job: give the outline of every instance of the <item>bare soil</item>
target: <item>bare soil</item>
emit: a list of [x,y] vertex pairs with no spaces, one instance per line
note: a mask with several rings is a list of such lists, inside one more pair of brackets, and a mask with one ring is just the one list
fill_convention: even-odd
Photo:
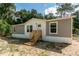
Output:
[[29,41],[25,39],[16,39],[10,38],[0,37],[0,56],[4,55],[5,56],[79,56],[79,41],[75,40],[72,40],[72,44],[71,45],[62,43],[54,43],[42,41],[38,42],[36,45],[32,46],[28,46],[23,44]]

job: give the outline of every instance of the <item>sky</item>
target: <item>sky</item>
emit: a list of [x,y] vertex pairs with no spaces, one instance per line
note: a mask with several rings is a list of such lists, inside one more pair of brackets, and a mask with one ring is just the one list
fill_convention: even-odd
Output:
[[54,13],[56,12],[56,4],[54,3],[16,3],[16,9],[17,11],[23,9],[29,10],[34,9],[36,9],[39,13],[43,13],[47,14],[51,12]]
[[[57,10],[57,6],[56,3],[16,3],[16,10],[18,11],[22,9],[30,10],[33,9],[37,10],[38,12],[46,15],[46,14],[53,13],[55,16],[57,12],[56,8]],[[75,10],[79,10],[79,7],[75,9]],[[76,4],[78,3],[73,3]]]

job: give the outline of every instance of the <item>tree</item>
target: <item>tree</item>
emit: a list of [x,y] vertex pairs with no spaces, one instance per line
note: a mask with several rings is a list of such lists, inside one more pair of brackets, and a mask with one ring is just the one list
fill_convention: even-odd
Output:
[[36,18],[41,19],[43,19],[43,15],[40,13],[38,13],[36,17]]
[[68,13],[72,13],[74,11],[75,7],[75,6],[70,3],[58,3],[60,4],[56,4],[58,5],[57,12],[61,17],[68,15],[66,14]]
[[22,22],[24,22],[28,21],[29,17],[28,19],[28,14],[29,16],[30,12],[24,9],[23,9],[21,10],[20,11],[20,17],[22,20]]
[[37,11],[34,9],[32,9],[31,12],[32,18],[36,18],[37,15]]
[[74,13],[72,14],[76,16],[74,19],[74,28],[78,28],[79,30],[79,11],[77,11]]
[[55,19],[56,17],[52,14],[54,13],[50,13],[47,15],[45,15],[45,19]]
[[32,18],[32,16],[30,11],[25,9],[21,9],[20,11],[16,11],[15,15],[16,17],[16,23],[15,21],[16,24],[21,23],[23,23],[27,21]]
[[9,25],[13,23],[13,18],[15,10],[16,10],[15,5],[14,3],[0,3],[0,34],[3,35],[8,35],[10,32],[11,26]]
[[16,11],[16,14],[15,12],[16,19],[15,24],[23,23],[27,21],[32,18],[44,19],[43,18],[43,17],[42,13],[38,13],[37,10],[33,9],[31,11],[24,9],[19,10],[21,11]]
[[0,19],[6,20],[10,25],[12,22],[12,18],[14,15],[14,11],[15,13],[16,8],[14,3],[0,3]]
[[9,24],[4,20],[0,20],[0,35],[5,36],[11,33],[11,25]]

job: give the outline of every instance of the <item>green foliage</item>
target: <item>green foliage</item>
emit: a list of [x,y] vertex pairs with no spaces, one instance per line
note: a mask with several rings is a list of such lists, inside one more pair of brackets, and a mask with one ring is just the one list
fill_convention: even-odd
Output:
[[6,36],[6,35],[10,34],[11,30],[11,26],[5,21],[4,20],[0,20],[0,33],[2,36]]
[[51,19],[55,19],[56,17],[52,14],[54,13],[50,13],[47,15],[45,15],[45,19],[48,19],[46,20]]
[[74,26],[73,33],[75,34],[79,34],[79,11],[77,11],[71,15],[75,15],[76,16],[73,21],[73,28]]
[[36,17],[36,18],[41,19],[43,19],[43,15],[40,13],[38,13]]
[[67,12],[70,13],[74,11],[75,7],[70,3],[60,3],[56,4],[58,5],[57,11],[57,15],[58,13],[61,17],[66,15]]
[[14,11],[15,13],[16,8],[14,3],[0,3],[0,19],[1,19],[5,20],[10,24],[14,23],[12,22],[12,18],[14,15]]
[[37,14],[37,10],[33,9],[31,11],[32,18],[36,18]]
[[25,9],[21,9],[21,10],[16,12],[15,15],[16,17],[20,17],[16,20],[18,21],[15,21],[15,24],[18,24],[23,23],[31,19],[32,18],[45,19],[52,19],[57,18],[52,14],[54,13],[47,14],[49,15],[44,15],[41,13],[37,12],[37,10],[33,9],[31,9],[31,11]]
[[74,13],[72,14],[76,16],[73,21],[74,25],[73,24],[74,28],[78,28],[79,30],[79,11],[77,11]]
[[79,36],[79,29],[78,28],[74,28],[73,30],[73,34],[78,34]]
[[15,24],[23,23],[27,21],[32,18],[31,12],[24,9],[21,10],[16,12],[15,15],[17,17],[18,17],[15,22]]

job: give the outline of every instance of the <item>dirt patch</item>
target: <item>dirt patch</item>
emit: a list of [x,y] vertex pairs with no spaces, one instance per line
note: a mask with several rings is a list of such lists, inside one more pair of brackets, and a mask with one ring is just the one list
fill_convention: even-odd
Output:
[[28,40],[22,39],[14,39],[10,38],[0,37],[0,55],[11,56],[26,56],[30,55],[31,56],[53,56],[51,55],[56,56],[64,56],[62,55],[66,56],[64,55],[71,56],[75,55],[78,56],[79,54],[79,42],[75,40],[72,40],[72,44],[70,45],[62,43],[54,43],[42,41],[38,42],[35,46],[28,46],[23,44],[26,42],[28,42]]

